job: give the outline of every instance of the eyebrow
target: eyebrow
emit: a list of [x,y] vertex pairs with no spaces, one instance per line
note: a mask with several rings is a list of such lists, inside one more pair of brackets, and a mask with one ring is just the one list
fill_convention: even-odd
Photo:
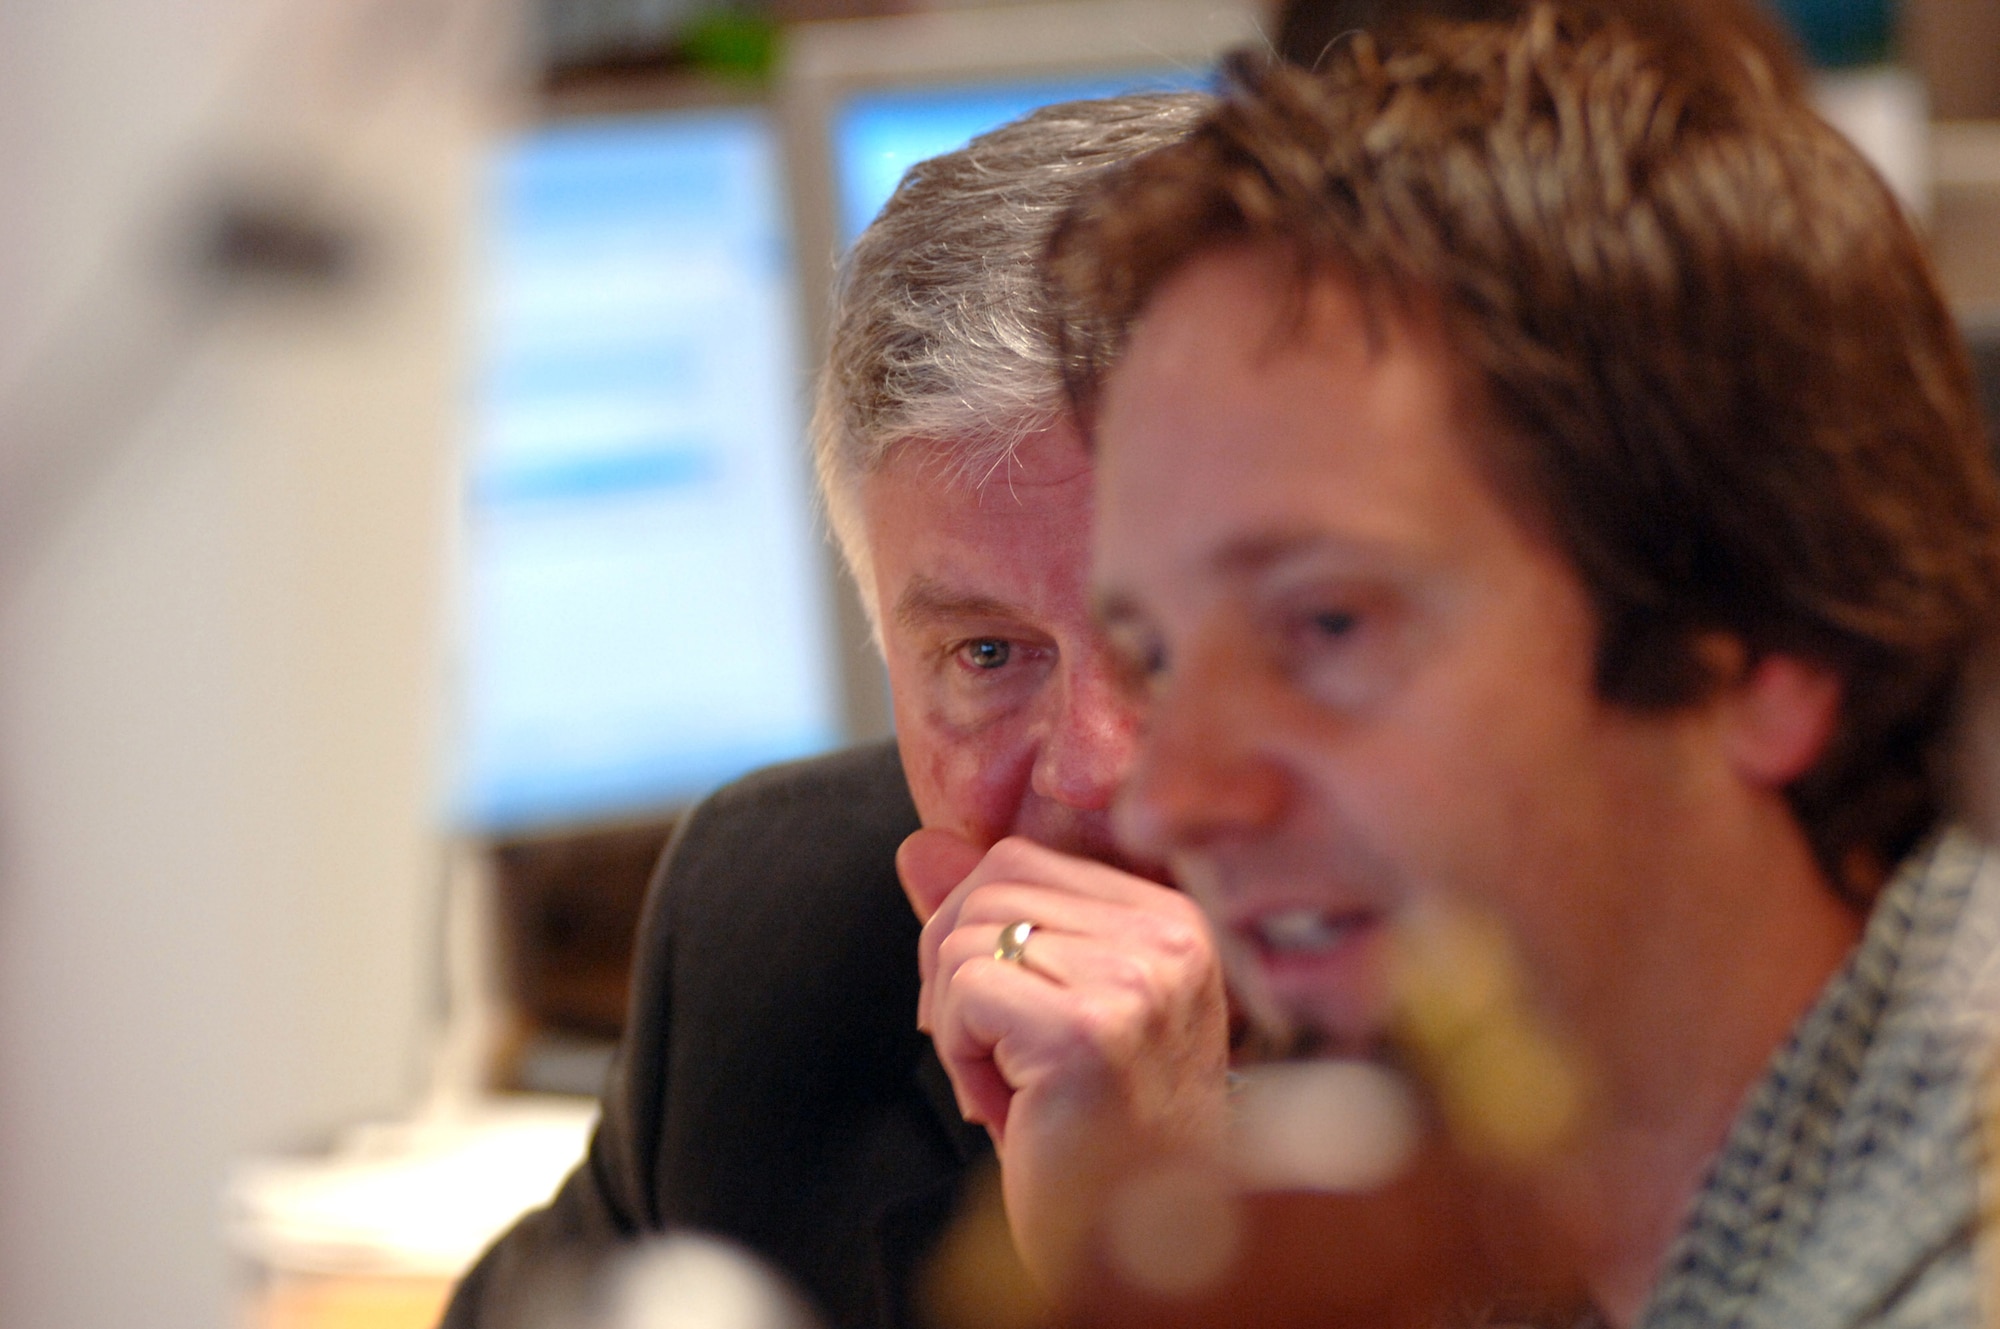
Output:
[[[1297,552],[1320,542],[1312,534],[1280,532],[1266,535],[1244,537],[1229,543],[1205,560],[1206,566],[1231,578],[1255,574]],[[1101,623],[1108,624],[1138,615],[1140,611],[1136,598],[1116,587],[1099,592],[1092,601],[1093,616]]]
[[957,592],[930,578],[918,575],[907,584],[897,599],[893,613],[896,621],[907,627],[940,620],[986,618],[1021,618],[1020,608],[1007,602],[980,594]]
[[1312,532],[1275,532],[1240,538],[1225,545],[1209,559],[1210,566],[1225,575],[1238,576],[1258,573],[1301,552],[1329,543],[1325,537]]
[[[1226,544],[1205,560],[1205,566],[1232,581],[1253,577],[1290,558],[1330,544],[1346,545],[1350,542],[1331,541],[1321,533],[1308,530],[1280,530],[1242,537]],[[1109,588],[1094,595],[1092,605],[1093,616],[1101,626],[1109,627],[1130,619],[1144,617],[1138,598],[1118,588]]]

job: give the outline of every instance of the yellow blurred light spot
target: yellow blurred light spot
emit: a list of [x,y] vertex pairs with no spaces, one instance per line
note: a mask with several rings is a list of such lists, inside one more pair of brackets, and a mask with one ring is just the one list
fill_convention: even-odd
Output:
[[1575,1060],[1532,1007],[1513,948],[1498,922],[1463,907],[1433,904],[1416,913],[1399,932],[1391,963],[1400,1035],[1414,1053],[1455,1141],[1469,1153],[1519,1165],[1532,1162],[1559,1149],[1579,1125],[1586,1098],[1584,1079]]
[[1048,1323],[1050,1305],[1020,1260],[1009,1231],[997,1171],[990,1167],[975,1175],[958,1213],[920,1279],[919,1298],[926,1322],[935,1329],[1028,1329]]

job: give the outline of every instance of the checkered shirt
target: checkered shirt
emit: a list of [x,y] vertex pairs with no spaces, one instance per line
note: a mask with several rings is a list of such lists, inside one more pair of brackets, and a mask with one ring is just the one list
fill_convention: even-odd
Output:
[[1981,1279],[1974,1252],[1980,1225],[1983,1081],[1994,1031],[2000,1030],[2000,860],[1964,831],[1944,831],[1904,863],[1872,912],[1861,943],[1778,1053],[1740,1114],[1668,1260],[1639,1329],[1848,1329],[1855,1326],[1969,1328],[1982,1322]]

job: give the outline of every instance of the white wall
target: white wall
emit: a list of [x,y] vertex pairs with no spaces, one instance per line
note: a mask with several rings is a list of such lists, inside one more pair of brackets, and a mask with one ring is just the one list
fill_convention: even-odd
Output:
[[[0,6],[0,1326],[23,1329],[209,1329],[230,1322],[234,1271],[216,1237],[225,1163],[247,1151],[308,1145],[345,1121],[406,1107],[418,1091],[435,1013],[439,850],[430,814],[441,660],[440,627],[471,150],[497,11],[481,4],[328,0],[84,0]],[[358,281],[345,291],[206,291],[168,260],[185,236],[181,204],[213,179],[285,180],[369,237]]]

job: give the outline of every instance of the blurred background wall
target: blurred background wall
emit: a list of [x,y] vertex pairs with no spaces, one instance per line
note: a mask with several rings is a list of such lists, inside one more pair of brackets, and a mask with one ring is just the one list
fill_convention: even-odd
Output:
[[206,1329],[232,1322],[231,1273],[217,1237],[225,1162],[249,1150],[307,1147],[352,1118],[401,1110],[418,1088],[435,1011],[438,838],[431,812],[470,154],[498,32],[479,5],[302,0],[94,0],[0,5],[0,865],[0,1325],[57,1329],[129,1325]]

